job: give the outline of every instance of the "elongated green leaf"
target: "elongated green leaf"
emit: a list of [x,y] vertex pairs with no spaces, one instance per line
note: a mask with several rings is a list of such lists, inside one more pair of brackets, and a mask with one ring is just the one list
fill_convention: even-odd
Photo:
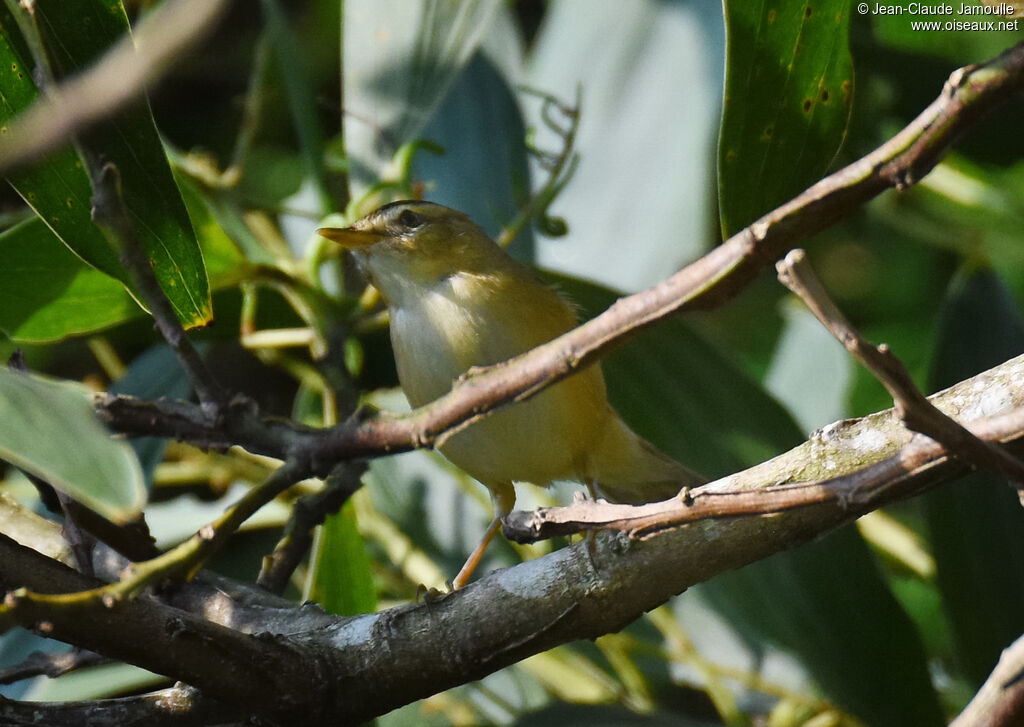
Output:
[[[929,493],[921,501],[937,566],[937,581],[952,628],[958,659],[968,678],[979,687],[996,663],[1002,650],[1024,631],[1024,513],[1013,491],[997,476],[979,472]],[[930,379],[931,387],[942,388],[1024,352],[1024,324],[1019,309],[997,275],[988,268],[961,273],[951,284],[942,312]]]
[[729,236],[814,182],[827,170],[844,137],[852,102],[853,75],[848,43],[850,4],[847,0],[793,0],[750,2],[726,1],[727,55],[724,105],[719,144],[719,198],[723,235]]
[[141,511],[145,497],[141,470],[135,455],[126,443],[114,440],[94,416],[88,393],[76,385],[43,379],[24,373],[0,368],[0,457],[45,480],[58,489],[115,522],[127,520]]
[[373,612],[376,608],[376,594],[372,580],[369,559],[364,541],[357,528],[355,510],[351,500],[337,513],[328,517],[320,528],[313,550],[311,559],[310,586],[307,590],[307,597],[321,604],[328,612],[340,615],[354,615]]
[[[128,277],[118,260],[118,256],[99,229],[91,222],[90,209],[92,192],[88,178],[74,149],[69,146],[28,169],[14,174],[8,180],[51,230],[84,260],[97,269],[129,285]],[[5,4],[0,6],[0,125],[0,132],[6,131],[7,125],[37,98],[38,92],[34,82],[31,60],[25,53],[15,21]]]
[[[90,131],[89,139],[120,172],[125,203],[136,224],[137,231],[161,285],[183,323],[189,326],[207,324],[211,316],[209,287],[202,258],[186,210],[172,175],[147,102],[141,101]],[[125,276],[106,240],[90,220],[90,186],[78,156],[69,150],[56,154],[27,173],[11,181],[39,215],[69,247],[89,263],[123,281]],[[119,0],[45,0],[34,4],[45,45],[58,74],[64,76],[82,70],[100,56],[109,46],[128,32],[128,22]],[[20,69],[0,79],[0,89],[8,101],[0,121],[7,123],[35,97],[30,73],[21,71],[28,62],[16,55],[13,23],[4,23],[2,31],[7,40],[0,58],[0,68]]]
[[143,312],[119,282],[87,264],[73,254],[38,217],[20,224],[0,235],[0,329],[15,341],[23,343],[42,343],[60,340],[68,336],[102,330]]
[[[765,639],[797,656],[812,677],[831,699],[872,725],[939,724],[942,716],[928,674],[923,648],[908,618],[899,607],[856,529],[849,526],[822,540],[721,575],[697,588],[753,644]],[[668,320],[610,355],[603,364],[611,401],[632,427],[670,454],[707,476],[720,476],[757,463],[804,440],[799,428],[775,400],[678,320]],[[558,277],[556,284],[581,306],[585,315],[599,312],[615,300],[615,293],[581,281]],[[842,563],[844,578],[835,578],[836,563]]]

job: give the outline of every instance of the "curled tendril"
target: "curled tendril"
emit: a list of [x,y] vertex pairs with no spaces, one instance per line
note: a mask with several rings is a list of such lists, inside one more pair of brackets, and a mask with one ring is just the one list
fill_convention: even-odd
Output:
[[548,211],[561,191],[574,175],[580,156],[575,150],[575,141],[580,119],[581,97],[581,87],[577,86],[575,104],[571,105],[546,92],[527,87],[521,87],[522,91],[541,100],[540,118],[543,124],[561,140],[561,148],[558,152],[541,149],[535,143],[537,128],[529,128],[524,141],[527,150],[548,175],[547,181],[504,229],[498,239],[499,244],[507,245],[527,222],[534,219],[538,229],[542,234],[552,237],[562,237],[568,233],[568,224],[564,218],[550,215]]

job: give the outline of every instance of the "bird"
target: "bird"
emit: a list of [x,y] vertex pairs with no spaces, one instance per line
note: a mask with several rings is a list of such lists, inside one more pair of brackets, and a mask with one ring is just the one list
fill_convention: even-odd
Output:
[[[403,200],[387,204],[346,227],[319,228],[318,234],[348,249],[389,308],[391,340],[399,382],[412,408],[423,406],[448,393],[459,378],[475,368],[501,363],[555,338],[579,325],[575,308],[529,266],[513,258],[464,213],[429,201]],[[574,480],[614,502],[636,504],[667,499],[704,479],[636,434],[609,404],[600,364],[594,364],[552,385],[528,399],[499,408],[450,437],[439,448],[446,458],[488,488],[495,514],[482,539],[450,585],[454,591],[465,586],[515,502],[514,483],[525,482],[544,487],[555,481]]]

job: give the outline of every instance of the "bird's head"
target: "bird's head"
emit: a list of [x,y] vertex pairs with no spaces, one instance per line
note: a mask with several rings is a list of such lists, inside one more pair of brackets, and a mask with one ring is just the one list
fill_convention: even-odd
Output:
[[389,301],[394,302],[405,292],[419,292],[459,273],[492,273],[504,266],[507,255],[465,214],[438,204],[422,201],[398,201],[386,205],[344,228],[319,228],[318,234],[338,243],[355,254],[356,258],[375,284]]

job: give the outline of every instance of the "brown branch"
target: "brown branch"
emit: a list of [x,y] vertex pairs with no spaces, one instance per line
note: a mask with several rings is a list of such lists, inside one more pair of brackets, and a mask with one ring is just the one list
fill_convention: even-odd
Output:
[[943,444],[948,451],[980,467],[987,468],[1007,477],[1019,487],[1024,483],[1024,463],[996,445],[981,439],[935,407],[917,387],[902,361],[884,344],[872,346],[855,330],[829,296],[815,274],[802,249],[791,250],[777,266],[779,280],[801,298],[815,316],[838,341],[880,381],[893,398],[896,409],[906,426]]
[[950,725],[950,727],[1014,727],[1024,723],[1024,635],[1004,650],[995,668],[980,690],[963,711]]
[[326,479],[323,491],[302,498],[296,502],[281,539],[272,554],[266,558],[257,580],[257,584],[272,593],[279,594],[285,590],[293,573],[312,546],[314,528],[323,523],[327,516],[338,511],[360,487],[362,474],[366,471],[366,464],[342,463]]
[[[852,497],[830,499],[770,516],[733,517],[726,528],[707,521],[661,530],[659,536],[638,540],[608,533],[598,534],[592,556],[582,543],[490,575],[462,590],[428,604],[410,604],[355,618],[335,618],[309,607],[287,608],[282,600],[225,582],[183,584],[163,596],[182,611],[143,597],[117,607],[117,627],[97,633],[93,613],[66,610],[21,616],[29,627],[42,617],[52,635],[87,648],[104,638],[104,652],[193,684],[211,696],[247,710],[262,710],[268,688],[290,701],[287,724],[356,724],[428,695],[483,676],[526,657],[573,640],[592,638],[621,628],[674,595],[717,574],[812,540],[884,503],[918,493],[964,471],[965,464],[947,456],[940,444],[908,432],[893,409],[824,428],[801,446],[770,461],[693,492],[694,501],[725,487],[748,489],[751,499],[784,483],[824,480],[827,472],[850,478]],[[1023,355],[932,397],[945,413],[959,415],[977,435],[1024,449],[1024,359]],[[0,538],[0,588],[19,583],[40,591],[80,589],[82,576],[26,549],[6,549]],[[180,642],[166,636],[165,614],[194,614],[215,620],[227,632],[223,646],[218,631],[203,631]],[[881,465],[891,468],[889,481],[861,474]],[[238,684],[230,693],[218,682],[232,674]],[[188,649],[186,661],[176,666],[174,648]],[[253,644],[240,631],[263,634]],[[205,627],[186,619],[186,630]],[[981,411],[997,412],[990,418],[978,418]]]
[[[818,431],[809,442],[755,468],[682,493],[677,499],[635,506],[610,504],[604,501],[581,501],[565,507],[545,508],[530,512],[514,511],[505,518],[503,531],[508,538],[523,543],[584,531],[608,529],[624,532],[632,537],[644,538],[684,524],[709,519],[772,514],[831,505],[851,512],[875,508],[888,501],[913,494],[909,488],[922,474],[949,459],[950,450],[934,439],[915,437],[900,424],[899,412],[893,409],[861,419],[842,421]],[[1002,374],[989,379],[990,371],[974,380],[980,391],[992,391],[1005,398],[992,402],[1008,412],[998,417],[967,422],[971,434],[987,442],[1012,443],[1019,448],[1024,425],[1024,390]],[[947,412],[963,406],[969,393],[961,384],[934,395],[931,402]],[[1003,365],[1014,371],[1024,365],[1023,355]],[[884,457],[874,447],[884,447]]]
[[316,664],[299,656],[295,649],[283,643],[275,643],[216,624],[207,619],[159,604],[146,597],[54,609],[50,603],[39,605],[25,589],[52,594],[78,592],[103,585],[0,534],[0,589],[9,591],[0,610],[0,625],[10,626],[12,622],[41,634],[118,659],[138,664],[144,663],[154,671],[199,685],[210,695],[263,714],[288,716],[297,684],[308,690],[319,681]]
[[325,475],[341,459],[377,456],[433,445],[503,404],[524,399],[590,364],[634,334],[682,310],[716,305],[738,293],[759,269],[775,260],[786,248],[858,209],[863,203],[891,186],[901,190],[917,181],[934,166],[959,135],[1010,94],[1024,87],[1024,42],[987,63],[958,70],[951,75],[939,97],[903,131],[870,154],[826,178],[723,243],[702,258],[652,288],[622,299],[586,324],[501,366],[459,380],[448,395],[406,416],[384,416],[349,421],[330,430],[318,432],[261,420],[253,411],[239,409],[222,425],[206,422],[199,411],[181,406],[106,397],[97,402],[101,413],[115,430],[126,433],[173,436],[204,445],[240,445],[264,455],[299,458],[313,474]]
[[184,329],[170,301],[163,291],[137,234],[134,222],[125,205],[120,186],[120,174],[116,166],[102,161],[102,151],[84,143],[81,146],[93,189],[93,219],[119,253],[120,259],[150,311],[161,334],[178,358],[203,406],[207,416],[216,419],[226,403],[226,394],[215,379]]

